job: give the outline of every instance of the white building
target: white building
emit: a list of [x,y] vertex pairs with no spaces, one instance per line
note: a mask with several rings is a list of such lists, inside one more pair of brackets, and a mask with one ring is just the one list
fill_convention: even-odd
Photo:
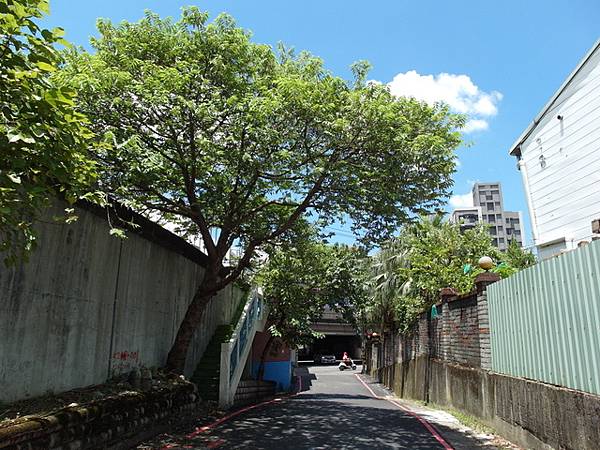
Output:
[[593,237],[591,221],[600,218],[600,39],[582,60],[529,126],[511,147],[510,154],[517,157],[523,181],[532,223],[534,243],[542,259],[576,247],[581,241],[590,241]]
[[481,207],[477,206],[471,207],[465,207],[457,208],[452,211],[450,218],[450,223],[461,223],[461,229],[465,230],[474,228],[477,224],[483,222]]

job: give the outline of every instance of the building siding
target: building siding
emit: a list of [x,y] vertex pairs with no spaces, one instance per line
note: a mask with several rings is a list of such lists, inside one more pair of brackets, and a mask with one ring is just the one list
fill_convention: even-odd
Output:
[[[567,249],[574,248],[579,241],[592,239],[591,220],[600,217],[600,51],[596,50],[521,146],[522,163],[526,169],[525,181],[529,192],[535,244],[538,245],[565,237]],[[546,167],[542,167],[542,157]],[[564,119],[558,120],[559,114]]]

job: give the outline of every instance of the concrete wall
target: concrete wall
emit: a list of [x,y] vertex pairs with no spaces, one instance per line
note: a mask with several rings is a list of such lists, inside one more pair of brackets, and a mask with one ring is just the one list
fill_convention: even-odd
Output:
[[[275,383],[277,392],[289,391],[292,386],[292,373],[293,367],[291,361],[268,361],[270,362],[265,362],[263,378],[264,381],[269,381]],[[252,372],[253,380],[257,378],[260,365],[260,362],[254,361],[252,363]]]
[[[280,339],[275,339],[271,345],[271,348],[265,358],[263,380],[274,382],[278,391],[287,391],[291,388],[292,368],[292,352],[288,346],[283,343]],[[260,361],[266,344],[271,335],[268,331],[259,331],[256,334],[252,344],[251,356],[247,359],[251,361],[251,376],[254,380],[258,377],[258,373],[260,366]]]
[[[436,360],[428,362],[425,355],[412,360],[379,369],[380,380],[400,396],[454,408],[475,416],[491,426],[508,439],[528,449],[597,450],[600,446],[600,397],[556,386],[504,375]],[[429,378],[429,386],[425,385]]]
[[[129,233],[126,241],[110,236],[106,217],[93,208],[77,208],[78,221],[70,225],[56,223],[51,220],[65,205],[57,203],[39,224],[39,246],[27,263],[13,268],[0,267],[0,387],[0,401],[10,401],[104,382],[110,376],[129,371],[135,367],[164,365],[176,331],[203,273],[201,253],[181,239],[138,217],[141,227],[138,233]],[[217,326],[229,322],[242,294],[237,288],[228,288],[210,302],[193,342],[186,366],[186,374],[190,375]]]

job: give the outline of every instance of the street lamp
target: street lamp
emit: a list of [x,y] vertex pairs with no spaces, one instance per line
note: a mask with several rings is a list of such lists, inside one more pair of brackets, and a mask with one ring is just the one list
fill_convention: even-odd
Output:
[[493,268],[494,267],[494,263],[492,259],[488,256],[484,256],[479,259],[478,263],[479,267],[487,271]]

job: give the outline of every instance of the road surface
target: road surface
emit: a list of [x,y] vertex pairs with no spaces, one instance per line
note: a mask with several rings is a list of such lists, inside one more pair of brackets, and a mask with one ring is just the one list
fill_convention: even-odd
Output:
[[206,448],[231,449],[409,449],[415,450],[458,449],[456,450],[487,448],[465,435],[458,436],[456,430],[433,427],[389,401],[376,397],[388,395],[380,386],[365,379],[366,385],[355,375],[361,370],[340,372],[336,366],[318,366],[305,369],[302,379],[303,392],[291,397],[285,397],[243,412],[209,428],[199,428],[189,431],[173,444],[162,448],[181,449],[185,448],[200,449]]

